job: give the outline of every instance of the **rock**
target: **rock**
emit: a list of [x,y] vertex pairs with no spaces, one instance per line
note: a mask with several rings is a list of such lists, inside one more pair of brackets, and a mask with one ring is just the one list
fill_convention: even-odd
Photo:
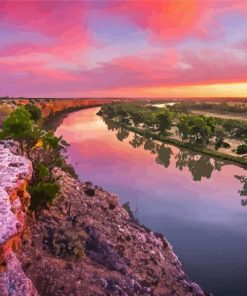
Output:
[[0,268],[4,266],[4,270],[0,274],[0,296],[29,296],[38,295],[38,294],[31,281],[22,270],[19,262],[14,253],[19,248],[21,236],[25,227],[26,212],[28,208],[30,197],[26,190],[27,183],[30,179],[32,175],[32,167],[31,162],[27,159],[18,155],[19,151],[19,147],[15,142],[9,141],[1,141],[0,144],[0,222]]
[[95,194],[95,189],[91,187],[86,187],[84,190],[85,194],[86,194],[91,197],[93,197]]

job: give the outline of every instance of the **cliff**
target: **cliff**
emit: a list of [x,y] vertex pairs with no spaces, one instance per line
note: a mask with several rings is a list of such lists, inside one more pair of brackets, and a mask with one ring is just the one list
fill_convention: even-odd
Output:
[[97,186],[93,186],[90,182],[83,183],[73,178],[59,169],[54,169],[53,176],[61,186],[61,190],[52,206],[41,211],[31,230],[31,237],[24,240],[18,256],[25,272],[35,285],[41,296],[66,295],[140,295],[144,296],[153,295],[179,295],[183,296],[206,295],[198,285],[190,281],[184,273],[180,262],[172,250],[170,245],[162,235],[156,234],[142,226],[136,224],[125,209],[121,206],[117,195],[109,193]]
[[19,247],[22,234],[25,227],[26,215],[29,205],[30,197],[26,190],[27,183],[30,179],[32,175],[32,167],[30,161],[25,158],[18,155],[18,147],[15,143],[8,141],[0,142],[0,295],[3,296],[11,295],[15,296],[32,295],[37,295],[36,289],[33,287],[32,283],[22,270],[20,263],[14,253]]

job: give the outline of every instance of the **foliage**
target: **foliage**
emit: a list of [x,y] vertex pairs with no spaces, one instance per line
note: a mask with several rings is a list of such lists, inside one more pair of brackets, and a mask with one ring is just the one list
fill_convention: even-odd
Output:
[[[220,147],[229,148],[230,146],[225,140],[226,137],[246,138],[247,130],[247,123],[236,120],[230,120],[200,115],[193,115],[188,113],[189,108],[185,111],[186,108],[174,108],[172,106],[161,108],[143,104],[120,102],[103,105],[98,114],[102,116],[105,122],[109,125],[108,129],[115,130],[117,125],[123,127],[140,135],[186,148],[209,155],[236,162],[242,164],[246,164],[246,159],[237,156],[233,156],[206,148],[206,145],[211,142],[215,144],[215,148],[217,151]],[[177,126],[178,134],[183,141],[168,137],[168,131],[172,125]],[[136,136],[130,141],[134,147],[138,147],[144,143]],[[120,140],[127,138],[127,133],[122,130],[117,130],[117,134]],[[145,147],[148,149],[149,142],[144,142]]]
[[231,104],[225,102],[221,103],[198,102],[197,103],[193,102],[179,102],[181,103],[177,103],[171,108],[173,109],[180,110],[182,111],[194,109],[195,110],[199,110],[217,112],[222,112],[241,113],[247,113],[247,103]]
[[201,116],[184,115],[182,116],[181,116],[179,121],[177,125],[179,133],[182,139],[190,139],[190,141],[195,143],[198,144],[206,145],[211,137],[213,136],[213,133],[215,129],[215,125],[214,121],[212,117],[207,117],[200,115]]
[[47,132],[42,129],[40,124],[38,121],[40,112],[38,111],[37,107],[31,107],[34,105],[28,104],[23,107],[19,107],[10,114],[3,123],[3,128],[1,134],[1,139],[13,139],[19,142],[21,151],[22,154],[27,156],[32,161],[33,169],[33,174],[31,182],[29,186],[29,191],[32,195],[31,208],[34,209],[41,205],[43,206],[47,203],[49,203],[53,200],[59,189],[58,185],[52,181],[51,170],[56,166],[62,165],[65,166],[60,153],[67,147],[67,143],[60,137],[56,137],[51,131]]
[[40,120],[41,118],[41,110],[38,108],[33,104],[29,104],[31,103],[27,104],[23,107],[30,113],[31,117],[31,119],[36,122]]
[[241,144],[243,145],[239,145],[237,148],[237,154],[241,154],[239,155],[243,154],[246,154],[247,152],[247,144]]
[[59,190],[59,188],[58,184],[49,182],[43,182],[43,181],[36,184],[30,185],[28,188],[28,190],[32,198],[31,199],[31,204],[30,209],[33,210],[37,209],[39,207],[44,206],[48,203],[52,202]]

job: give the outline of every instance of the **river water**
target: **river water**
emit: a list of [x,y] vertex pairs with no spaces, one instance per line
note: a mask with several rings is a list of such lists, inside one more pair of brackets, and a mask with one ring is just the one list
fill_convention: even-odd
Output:
[[73,166],[82,181],[91,181],[107,190],[118,194],[122,203],[129,201],[131,207],[139,221],[153,230],[164,234],[171,244],[183,265],[184,269],[191,279],[197,282],[206,290],[216,296],[247,296],[247,290],[246,278],[247,272],[247,209],[244,205],[247,198],[247,171],[236,165],[213,159],[203,155],[146,139],[120,128],[96,115],[99,108],[92,108],[69,114],[58,128],[55,134],[62,135],[70,145],[68,152],[68,160]]

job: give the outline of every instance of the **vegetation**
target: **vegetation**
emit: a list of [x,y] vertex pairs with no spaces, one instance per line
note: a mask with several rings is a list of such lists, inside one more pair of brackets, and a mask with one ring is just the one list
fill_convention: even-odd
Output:
[[197,144],[201,144],[205,146],[209,141],[209,139],[213,137],[215,129],[215,123],[212,117],[198,116],[182,115],[184,116],[181,116],[177,125],[180,137],[184,140],[189,139],[191,143],[192,142]]
[[246,154],[247,152],[247,144],[241,144],[243,145],[239,145],[237,148],[237,154],[241,154],[239,155],[243,154]]
[[[247,134],[247,123],[241,121],[229,119],[230,120],[215,118],[210,116],[196,115],[191,114],[180,109],[172,108],[168,107],[160,108],[148,105],[139,105],[132,103],[116,103],[103,105],[98,114],[109,120],[113,121],[119,126],[127,128],[129,130],[149,138],[173,144],[206,154],[221,158],[221,159],[233,161],[243,164],[247,163],[246,159],[238,156],[234,156],[217,151],[220,147],[229,148],[232,146],[226,141],[226,138],[235,138],[243,142]],[[117,133],[119,140],[121,140],[128,135],[124,129],[119,129]],[[133,139],[133,144],[137,146],[141,144]],[[208,144],[213,144],[216,150],[209,148]],[[242,154],[247,153],[243,148],[240,147]]]
[[41,118],[41,110],[38,108],[33,104],[29,104],[31,103],[27,104],[23,107],[30,113],[31,117],[31,118],[34,122],[38,122]]
[[192,109],[197,110],[209,111],[216,112],[222,112],[241,113],[247,113],[247,103],[230,104],[226,102],[219,103],[199,102],[198,103],[192,102],[180,102],[171,107],[171,109],[174,109],[182,111],[188,111]]
[[33,168],[33,174],[31,182],[28,189],[32,196],[31,203],[31,208],[34,209],[45,205],[53,200],[59,189],[58,185],[52,181],[51,170],[56,166],[65,167],[65,162],[60,153],[67,148],[67,143],[60,137],[56,137],[51,131],[47,132],[43,130],[40,122],[41,114],[40,110],[36,107],[29,104],[23,107],[19,107],[10,114],[4,121],[2,130],[0,134],[1,139],[12,139],[19,142],[21,153],[22,155],[26,155],[32,162]]

